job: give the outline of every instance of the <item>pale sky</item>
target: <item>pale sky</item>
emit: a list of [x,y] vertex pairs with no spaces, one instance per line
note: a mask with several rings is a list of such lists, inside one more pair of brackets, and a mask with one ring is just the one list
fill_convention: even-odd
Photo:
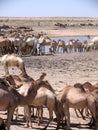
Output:
[[0,16],[17,17],[94,17],[98,18],[98,0],[0,0]]

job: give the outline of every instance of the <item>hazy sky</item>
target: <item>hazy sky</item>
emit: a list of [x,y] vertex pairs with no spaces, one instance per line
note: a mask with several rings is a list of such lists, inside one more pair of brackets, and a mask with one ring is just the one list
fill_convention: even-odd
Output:
[[68,17],[97,17],[98,19],[98,0],[0,0],[0,16],[18,17],[55,17],[59,16]]

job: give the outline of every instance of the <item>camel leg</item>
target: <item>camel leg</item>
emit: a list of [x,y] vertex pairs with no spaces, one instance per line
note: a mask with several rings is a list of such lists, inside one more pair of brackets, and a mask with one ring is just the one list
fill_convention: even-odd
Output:
[[26,74],[26,71],[24,63],[20,64],[19,63],[19,68],[22,72],[22,74]]
[[11,120],[13,116],[15,109],[15,107],[10,107],[8,110],[7,114],[7,118],[6,125],[7,123],[6,127],[7,125],[7,130],[10,130],[10,126]]
[[53,119],[53,108],[52,110],[48,109],[49,111],[49,120],[46,126],[44,126],[46,127],[41,130],[46,130],[50,123]]
[[5,75],[9,75],[8,66],[6,65],[4,65]]
[[58,112],[55,112],[57,120],[57,125],[56,130],[58,130],[60,126],[61,116]]
[[39,126],[42,121],[43,113],[43,108],[42,107],[38,107],[37,110],[37,114],[35,115],[38,115],[38,124]]
[[63,104],[64,111],[65,113],[65,117],[67,125],[67,130],[70,130],[70,116],[69,107],[68,103],[64,103],[66,104]]
[[31,115],[31,107],[27,106],[24,106],[24,112],[26,120],[26,127],[29,127],[29,123],[31,128],[32,128]]

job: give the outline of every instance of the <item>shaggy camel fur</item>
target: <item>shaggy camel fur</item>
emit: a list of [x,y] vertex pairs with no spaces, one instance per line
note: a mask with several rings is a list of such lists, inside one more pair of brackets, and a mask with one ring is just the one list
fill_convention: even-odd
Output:
[[15,108],[19,105],[23,106],[24,105],[30,104],[33,100],[37,93],[37,91],[40,87],[39,85],[40,83],[43,79],[45,75],[41,75],[39,79],[36,81],[30,83],[28,87],[27,88],[25,83],[24,86],[21,87],[21,90],[24,90],[25,93],[24,96],[20,94],[13,88],[9,86],[9,85],[4,79],[0,78],[0,110],[7,110],[7,130],[10,130],[10,125],[11,119],[13,115]]
[[24,75],[26,72],[24,62],[22,59],[14,54],[7,54],[3,56],[2,56],[1,60],[1,64],[4,66],[5,74],[5,75],[9,75],[8,67],[13,66],[15,66],[19,68],[22,72]]
[[[65,115],[67,123],[67,128],[70,129],[70,115],[69,108],[83,109],[87,107],[88,107],[93,115],[93,116],[96,121],[96,118],[95,113],[96,113],[94,105],[95,101],[95,99],[93,96],[92,99],[88,97],[92,96],[92,93],[87,93],[84,89],[82,84],[76,83],[78,84],[76,84],[73,86],[69,86],[64,88],[58,95],[58,100],[63,104],[64,112],[65,110]],[[97,94],[96,97],[98,96]],[[93,99],[93,103],[92,101]]]

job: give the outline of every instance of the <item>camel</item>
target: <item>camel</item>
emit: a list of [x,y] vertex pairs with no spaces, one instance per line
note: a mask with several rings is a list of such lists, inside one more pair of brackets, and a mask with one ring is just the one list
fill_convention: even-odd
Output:
[[57,45],[58,45],[56,41],[54,39],[50,44],[50,46],[54,53],[56,52]]
[[9,39],[13,44],[13,46],[14,50],[13,48],[14,53],[19,54],[17,55],[22,56],[22,49],[25,45],[26,44],[24,40],[22,35],[20,33],[16,33],[14,34],[12,35],[14,36],[9,37]]
[[24,62],[21,58],[14,54],[7,54],[3,56],[2,56],[1,60],[1,64],[4,66],[5,74],[5,75],[9,75],[8,67],[13,66],[15,66],[19,68],[22,72],[24,75],[26,72]]
[[[92,103],[92,101],[93,100],[95,101],[93,97],[91,101],[91,98],[88,97],[91,97],[92,94],[91,93],[87,93],[84,89],[82,84],[78,83],[76,84],[74,86],[70,86],[63,88],[63,89],[60,93],[59,91],[58,97],[57,95],[59,101],[62,103],[65,113],[65,115],[67,123],[67,128],[70,129],[70,115],[69,108],[81,109],[88,108],[91,112],[93,115],[94,119],[96,119],[95,113],[94,102]],[[96,98],[98,96],[97,94]],[[90,104],[94,104],[92,105]]]
[[98,50],[98,36],[97,36],[92,39],[90,44],[92,45],[95,50]]
[[[47,128],[53,118],[53,111],[55,112],[57,119],[57,129],[59,126],[59,122],[60,118],[59,117],[61,113],[61,112],[62,111],[58,110],[60,106],[57,102],[57,101],[54,89],[52,87],[49,83],[48,81],[44,81],[40,82],[38,86],[40,87],[37,92],[37,94],[34,99],[34,102],[32,99],[32,101],[29,105],[28,107],[27,105],[25,106],[24,107],[26,119],[26,124],[27,128],[28,126],[32,127],[31,118],[31,113],[29,107],[33,106],[32,105],[37,107],[38,109],[38,107],[41,108],[45,105],[48,108],[49,112],[49,122],[48,120],[46,127],[45,125],[45,129]],[[13,78],[15,82],[14,84],[16,84],[18,85],[16,81],[17,81],[18,78],[19,82],[22,82],[22,83],[21,87],[19,87],[18,91],[21,95],[25,96],[25,95],[27,92],[28,88],[30,85],[31,81],[35,82],[34,81],[31,77],[29,77],[28,75],[26,79],[24,78],[23,77],[25,76],[18,76],[12,75],[10,76],[6,78],[5,78],[12,86],[13,84],[13,83],[14,82],[9,82],[10,80],[13,81]],[[43,79],[43,76],[47,75],[44,72],[41,77],[40,75],[40,79]],[[40,118],[39,116],[39,122],[39,124],[41,120],[40,119],[42,119],[42,113]],[[25,80],[27,79],[29,80],[28,82]],[[23,82],[22,81],[25,81],[25,85]],[[17,114],[18,116],[18,113]]]
[[[46,88],[47,83],[44,83],[47,81],[43,81],[41,85],[40,83],[41,86],[37,92],[37,94],[34,99],[32,103],[31,102],[30,106],[33,106],[31,105],[42,108],[44,106],[46,106],[48,108],[49,112],[49,122],[48,120],[46,127],[45,125],[45,130],[49,125],[50,123],[53,118],[53,110],[58,118],[57,112],[58,113],[57,111],[58,109],[56,97],[54,93],[50,90]],[[25,122],[27,122],[27,126],[29,126],[29,120],[31,123],[30,118],[31,117],[26,117],[27,121]],[[27,113],[28,112],[28,109],[26,105],[25,110],[26,112],[27,110],[27,112],[24,113]],[[39,123],[37,124],[40,124],[41,120],[39,120]],[[43,118],[41,117],[38,118],[41,119]],[[31,114],[27,114],[25,115],[29,115]]]
[[64,40],[60,40],[59,38],[58,43],[57,48],[58,46],[58,52],[59,52],[60,47],[63,53],[64,53],[66,49],[67,52],[66,44],[65,46],[65,41]]
[[73,47],[74,49],[73,42],[75,42],[75,40],[73,39],[71,39],[66,43],[67,51],[68,52],[70,53],[73,52]]
[[83,46],[82,42],[78,39],[74,42],[73,43],[73,44],[75,51],[79,52],[83,52]]
[[32,54],[35,55],[37,54],[37,46],[39,43],[38,39],[33,35],[26,38],[26,49],[28,49],[29,54],[32,55]]
[[31,82],[30,81],[28,86],[27,83],[23,82],[25,83],[20,87],[20,91],[25,94],[24,95],[24,96],[22,95],[8,84],[5,79],[0,78],[0,110],[7,110],[7,130],[10,130],[10,125],[11,119],[13,115],[15,109],[18,105],[22,106],[30,104],[33,100],[37,93],[37,91],[41,86],[39,85],[40,83],[43,79],[45,75],[46,74],[42,74],[38,80]]
[[83,49],[83,51],[86,52],[90,51],[91,49],[90,43],[89,45],[87,40],[86,40],[82,43]]
[[39,41],[39,47],[42,54],[46,53],[45,52],[45,46],[50,46],[52,48],[51,46],[53,42],[49,37],[45,37],[42,35],[40,35],[38,39]]
[[12,44],[11,41],[7,38],[0,38],[0,49],[1,53],[0,51],[1,55],[3,55],[8,53],[12,53],[11,46],[12,48]]
[[[93,130],[98,130],[98,88],[94,90],[93,90],[90,95],[89,95],[87,99],[88,105],[89,108],[92,114],[94,125],[95,123],[95,129]],[[92,120],[91,119],[91,121],[92,121]]]

